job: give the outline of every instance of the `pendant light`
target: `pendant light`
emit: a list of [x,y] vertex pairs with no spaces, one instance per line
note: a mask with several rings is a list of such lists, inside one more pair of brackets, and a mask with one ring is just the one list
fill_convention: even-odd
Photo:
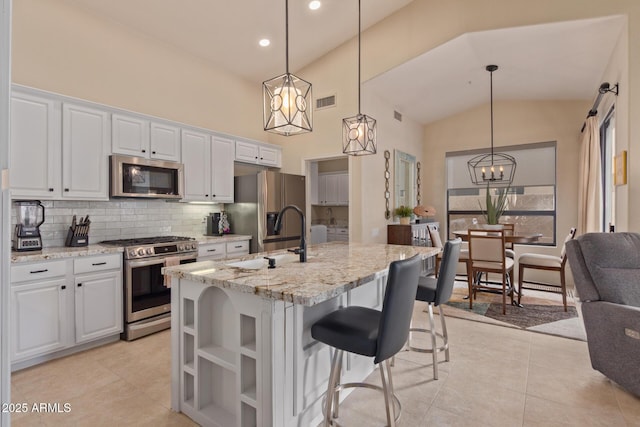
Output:
[[376,120],[369,116],[361,114],[361,17],[361,0],[358,0],[358,115],[343,119],[343,153],[345,154],[357,156],[361,155],[376,154],[377,150],[376,133]]
[[497,185],[510,185],[513,180],[516,168],[516,161],[514,157],[504,153],[494,153],[493,141],[494,137],[493,114],[493,72],[498,69],[498,65],[487,65],[486,70],[490,72],[490,97],[491,131],[491,149],[489,154],[483,154],[476,156],[468,161],[468,167],[472,183],[479,185],[488,185],[494,183]]
[[313,111],[312,92],[312,84],[294,75],[289,72],[288,41],[288,0],[285,0],[285,42],[286,72],[282,75],[263,82],[263,106],[264,130],[286,136],[308,132],[312,132],[312,115]]

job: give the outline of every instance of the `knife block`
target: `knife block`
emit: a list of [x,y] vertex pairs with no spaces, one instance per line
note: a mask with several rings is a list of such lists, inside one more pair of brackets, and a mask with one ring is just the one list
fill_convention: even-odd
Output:
[[85,233],[79,234],[77,229],[74,231],[70,226],[69,228],[65,242],[65,246],[70,247],[80,247],[87,246],[89,241],[88,236],[88,226]]

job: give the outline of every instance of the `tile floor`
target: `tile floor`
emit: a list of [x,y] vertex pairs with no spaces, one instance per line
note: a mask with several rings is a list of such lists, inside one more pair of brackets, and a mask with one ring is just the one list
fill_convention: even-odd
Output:
[[[398,354],[393,372],[396,391],[403,405],[401,426],[640,426],[640,400],[624,391],[591,368],[585,342],[455,318],[446,318],[450,336],[451,362],[440,364],[440,380],[433,381],[430,355],[406,351]],[[165,331],[133,342],[118,342],[17,372],[12,376],[12,402],[70,403],[71,411],[67,413],[29,413],[13,415],[13,426],[194,426],[188,417],[170,411],[170,333]],[[340,419],[343,426],[381,426],[385,423],[382,395],[368,390],[355,390],[340,407]],[[426,322],[425,304],[416,303],[414,322],[418,326]],[[368,380],[379,383],[379,374],[376,370]]]

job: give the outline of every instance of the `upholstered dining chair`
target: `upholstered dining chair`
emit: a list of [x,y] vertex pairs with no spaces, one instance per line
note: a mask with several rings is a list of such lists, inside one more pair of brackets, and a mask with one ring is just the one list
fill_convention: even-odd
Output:
[[[513,305],[513,289],[511,285],[511,277],[513,272],[514,260],[505,255],[505,230],[468,229],[469,256],[469,267],[470,273],[468,278],[469,296],[469,308],[473,308],[473,300],[476,296],[478,290],[488,290],[492,291],[501,290],[502,296],[502,312],[506,315],[506,297],[508,293],[511,298],[511,302]],[[498,273],[501,277],[501,288],[494,286],[488,282],[482,284],[481,277],[483,273],[489,274],[490,273]]]
[[[523,295],[523,289],[535,290],[562,294],[562,298],[565,312],[567,311],[566,281],[565,278],[566,254],[566,243],[574,238],[576,233],[576,228],[571,228],[563,243],[560,256],[531,253],[523,253],[518,259],[519,266],[518,275],[519,284],[518,297],[518,305]],[[559,273],[560,284],[555,283],[539,282],[531,280],[525,280],[524,273],[526,269],[533,270],[545,270]]]
[[[435,269],[434,273],[436,278],[438,277],[440,266],[443,256],[443,246],[441,238],[439,232],[435,229],[430,227],[429,231],[431,243],[433,247],[441,249],[439,253],[436,256],[435,265]],[[469,254],[468,249],[463,249],[461,248],[459,252],[459,262],[464,264],[465,270],[465,275],[469,273],[466,270],[467,262],[469,258]]]
[[[401,405],[394,393],[389,359],[402,349],[407,341],[422,265],[422,260],[418,254],[408,259],[395,261],[390,264],[386,288],[381,311],[365,307],[355,306],[343,307],[326,315],[311,326],[311,334],[313,338],[334,348],[334,351],[324,409],[324,426],[329,427],[338,416],[339,392],[345,388],[358,387],[372,388],[383,392],[386,406],[387,426],[394,427],[401,411]],[[344,351],[374,358],[374,363],[379,365],[382,387],[365,383],[353,383],[339,384]]]
[[[416,296],[416,300],[428,303],[428,312],[430,325],[430,329],[418,328],[410,328],[409,340],[407,343],[410,350],[427,353],[432,353],[433,363],[433,372],[434,380],[438,380],[438,353],[444,351],[446,361],[450,361],[448,336],[443,308],[443,304],[449,301],[453,291],[456,274],[456,270],[461,248],[461,239],[458,238],[445,243],[442,254],[441,269],[437,278],[421,276],[418,283],[418,287]],[[431,336],[431,348],[420,348],[411,345],[412,332],[428,332]],[[442,333],[437,332],[434,318],[433,307],[439,307],[439,315],[441,323]],[[443,345],[437,348],[437,336],[443,340]]]

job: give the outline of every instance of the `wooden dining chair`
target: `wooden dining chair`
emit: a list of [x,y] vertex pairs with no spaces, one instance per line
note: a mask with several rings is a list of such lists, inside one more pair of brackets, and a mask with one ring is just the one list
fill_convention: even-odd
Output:
[[[535,290],[562,294],[563,303],[565,313],[567,310],[566,284],[565,276],[566,256],[566,243],[574,238],[576,233],[576,228],[571,228],[563,243],[560,256],[531,253],[524,253],[518,258],[519,268],[519,272],[518,279],[520,283],[518,291],[518,303],[519,305],[523,294],[523,289]],[[525,269],[542,270],[558,272],[560,277],[560,284],[554,283],[531,281],[533,280],[525,280],[524,275]]]
[[[506,256],[514,259],[516,258],[515,254],[514,245],[513,241],[506,239],[505,242],[505,248]],[[501,223],[505,232],[505,236],[513,236],[515,232],[515,223]]]
[[[469,256],[469,265],[470,273],[468,277],[469,297],[469,304],[470,310],[473,306],[473,300],[476,296],[477,290],[486,290],[495,291],[500,290],[502,294],[502,312],[506,315],[506,297],[508,293],[511,298],[511,302],[513,305],[513,289],[511,285],[511,277],[513,272],[514,260],[505,255],[505,230],[500,230],[468,229]],[[481,280],[482,273],[498,273],[501,277],[501,287],[496,287],[487,280],[484,284]]]

